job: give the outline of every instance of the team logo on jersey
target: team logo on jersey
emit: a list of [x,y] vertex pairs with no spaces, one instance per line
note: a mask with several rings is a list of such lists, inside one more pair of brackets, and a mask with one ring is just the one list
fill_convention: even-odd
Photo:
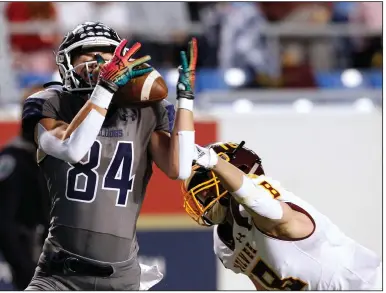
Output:
[[122,137],[123,135],[123,130],[121,129],[101,129],[98,135],[98,136],[105,137]]
[[129,109],[120,109],[120,115],[123,121],[129,122],[134,122],[137,118],[137,112],[133,110]]
[[[248,267],[253,261],[257,252],[249,243],[247,241],[244,247],[237,256],[234,262],[234,267],[239,269],[244,273]],[[243,235],[239,233],[241,237]]]
[[238,233],[238,237],[237,235],[236,240],[240,243],[242,243],[242,239],[243,239],[247,236],[240,233]]

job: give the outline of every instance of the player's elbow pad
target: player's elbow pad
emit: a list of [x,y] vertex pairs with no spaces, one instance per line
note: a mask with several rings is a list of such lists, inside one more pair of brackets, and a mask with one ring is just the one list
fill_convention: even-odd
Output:
[[39,124],[38,140],[39,140],[39,147],[47,154],[70,163],[77,163],[87,154],[94,142],[99,132],[105,117],[95,110],[93,108],[78,127],[73,132],[67,140],[61,140],[53,135],[49,131],[45,131],[44,127]]
[[191,174],[192,168],[192,164],[194,156],[195,142],[195,131],[178,131],[179,147],[179,162],[178,179],[183,180],[188,179]]
[[274,199],[271,193],[262,186],[256,186],[250,178],[243,176],[243,181],[242,186],[238,190],[231,192],[232,196],[241,204],[247,207],[259,215],[270,219],[277,220],[281,219],[283,216],[283,210],[279,201]]

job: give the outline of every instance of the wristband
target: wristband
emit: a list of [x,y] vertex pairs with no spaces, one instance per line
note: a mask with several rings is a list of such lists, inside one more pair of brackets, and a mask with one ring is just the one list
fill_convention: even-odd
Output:
[[179,98],[177,101],[177,109],[185,109],[193,112],[194,100],[192,99],[183,98]]
[[111,102],[113,95],[114,94],[104,87],[98,84],[95,88],[91,95],[90,100],[92,103],[99,107],[106,109],[108,109],[109,106]]

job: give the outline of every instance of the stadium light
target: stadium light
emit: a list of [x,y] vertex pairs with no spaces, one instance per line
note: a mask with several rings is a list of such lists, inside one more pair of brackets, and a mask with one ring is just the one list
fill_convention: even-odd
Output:
[[374,104],[371,99],[367,98],[366,96],[355,101],[353,105],[354,107],[358,112],[369,113],[373,111],[375,107]]
[[236,113],[246,113],[250,112],[253,108],[253,103],[250,101],[246,99],[239,99],[235,101],[234,101],[232,105],[233,108]]
[[343,71],[341,77],[341,81],[344,86],[349,88],[353,88],[359,86],[363,81],[362,75],[358,70],[354,69],[348,69]]
[[238,87],[243,85],[246,81],[246,75],[244,71],[238,68],[233,68],[226,70],[224,74],[224,80],[226,84],[232,87]]
[[310,100],[304,99],[297,99],[293,104],[293,106],[296,112],[301,113],[308,113],[312,110],[313,106],[313,104]]

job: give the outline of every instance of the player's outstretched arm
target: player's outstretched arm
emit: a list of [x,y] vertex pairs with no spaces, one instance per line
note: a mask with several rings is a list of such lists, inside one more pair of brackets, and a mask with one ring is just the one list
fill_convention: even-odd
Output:
[[189,43],[189,48],[188,53],[181,51],[181,65],[179,68],[179,79],[177,85],[177,107],[176,116],[173,129],[170,137],[160,132],[155,132],[151,139],[151,151],[155,162],[160,169],[172,179],[179,179],[183,180],[188,178],[191,173],[191,169],[194,153],[194,144],[195,138],[193,112],[194,96],[195,74],[197,59],[197,42],[194,37]]
[[64,123],[51,118],[45,118],[40,120],[35,130],[36,141],[41,149],[47,154],[71,163],[79,162],[86,154],[89,150],[94,142],[101,128],[114,93],[118,90],[119,87],[124,85],[133,78],[145,74],[153,69],[149,68],[138,70],[134,70],[133,68],[151,59],[149,55],[132,61],[128,61],[142,46],[138,43],[134,44],[124,55],[124,50],[128,40],[123,40],[116,49],[112,58],[108,63],[104,64],[104,60],[98,55],[97,60],[101,67],[98,82],[90,98],[74,118],[70,124]]
[[313,230],[313,224],[307,216],[294,210],[287,204],[276,199],[281,194],[274,188],[276,185],[273,180],[264,176],[260,176],[254,181],[250,178],[242,171],[217,155],[213,150],[196,145],[198,155],[197,156],[196,163],[201,166],[211,170],[216,174],[224,188],[252,215],[253,220],[257,227],[266,232],[273,232],[281,236],[296,238],[304,237],[310,234]]

